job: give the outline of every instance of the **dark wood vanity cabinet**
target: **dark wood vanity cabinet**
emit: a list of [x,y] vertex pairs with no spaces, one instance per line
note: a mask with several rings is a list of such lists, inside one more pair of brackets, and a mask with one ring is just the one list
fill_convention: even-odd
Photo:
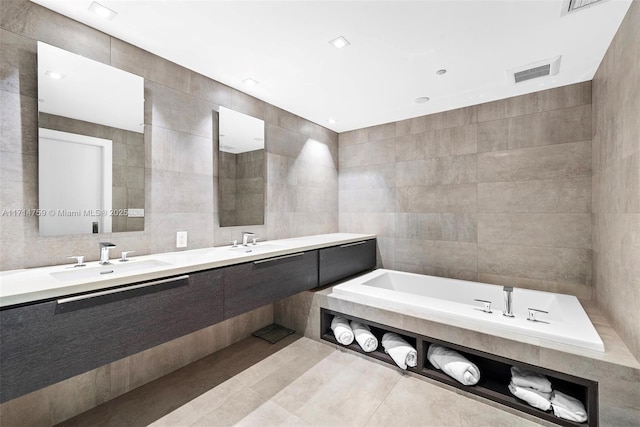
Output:
[[318,251],[302,252],[250,262],[224,268],[224,319],[230,318],[295,294],[318,286]]
[[209,270],[188,275],[147,282],[70,297],[4,309],[0,313],[0,401],[6,401],[187,334],[223,320],[223,283],[221,270]]
[[322,249],[288,254],[225,267],[102,290],[4,308],[0,310],[0,403],[123,358],[306,290],[337,280],[373,268],[375,264],[375,239]]
[[321,249],[319,251],[319,286],[323,286],[348,277],[374,268],[376,264],[376,239],[372,239]]

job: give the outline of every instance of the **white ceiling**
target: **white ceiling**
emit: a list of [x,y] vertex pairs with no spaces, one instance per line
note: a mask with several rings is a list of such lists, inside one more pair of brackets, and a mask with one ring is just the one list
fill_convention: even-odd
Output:
[[[584,81],[592,78],[632,0],[613,0],[561,17],[562,0],[438,1],[171,1],[99,0],[103,4],[119,13],[113,20],[102,19],[88,10],[92,0],[35,0],[33,1],[319,124],[340,132],[442,111]],[[559,74],[515,85],[508,81],[506,70],[562,55]],[[327,42],[341,35],[348,39],[352,45],[338,50]],[[258,85],[249,87],[241,83],[246,77],[259,81]],[[431,97],[430,103],[416,104],[415,97]],[[434,74],[441,67],[449,71],[442,77]],[[338,122],[329,124],[330,117]]]

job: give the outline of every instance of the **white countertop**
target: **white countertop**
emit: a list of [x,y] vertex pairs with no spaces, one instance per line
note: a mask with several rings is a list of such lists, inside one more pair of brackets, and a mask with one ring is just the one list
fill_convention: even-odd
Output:
[[[126,263],[121,263],[116,259],[112,259],[112,265],[99,265],[98,261],[87,262],[85,267],[74,268],[70,265],[13,270],[0,272],[0,307],[48,299],[165,277],[191,273],[197,271],[227,266],[272,257],[375,238],[372,234],[335,233],[261,242],[254,246],[249,245],[257,252],[250,252],[237,248],[231,249],[230,246],[206,248],[133,257]],[[155,261],[156,265],[131,271],[118,271],[118,267],[134,269],[136,263],[154,264],[150,261]],[[72,276],[77,270],[80,277],[58,278],[68,272]],[[111,270],[115,272],[101,275],[100,271]]]

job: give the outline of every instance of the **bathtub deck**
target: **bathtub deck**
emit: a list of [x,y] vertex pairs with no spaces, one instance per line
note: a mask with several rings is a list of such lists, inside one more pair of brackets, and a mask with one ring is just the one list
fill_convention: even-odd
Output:
[[501,337],[425,319],[413,313],[407,313],[383,301],[376,303],[364,303],[332,292],[332,288],[326,288],[318,291],[301,293],[276,306],[276,317],[279,322],[300,331],[305,331],[305,335],[320,340],[320,309],[322,308],[387,325],[402,330],[419,334],[528,364],[598,382],[598,405],[600,425],[636,425],[640,417],[640,363],[632,354],[594,304],[588,301],[581,301],[589,317],[605,344],[605,352],[601,352],[553,343],[536,344],[516,339]]

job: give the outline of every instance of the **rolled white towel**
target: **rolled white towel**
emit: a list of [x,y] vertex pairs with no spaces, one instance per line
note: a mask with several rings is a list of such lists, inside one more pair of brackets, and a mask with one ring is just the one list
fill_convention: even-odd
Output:
[[476,365],[471,362],[459,353],[451,349],[434,344],[431,344],[427,352],[427,357],[429,361],[436,369],[440,369],[448,375],[465,385],[474,385],[480,380],[480,372]]
[[546,393],[551,393],[552,389],[551,383],[546,376],[521,368],[512,365],[511,370],[512,379],[511,381],[515,386],[530,388]]
[[386,352],[394,361],[397,365],[403,369],[407,369],[407,366],[413,367],[417,366],[417,352],[413,347],[397,334],[388,332],[382,336],[382,344]]
[[544,411],[548,411],[551,407],[551,393],[546,393],[530,388],[517,386],[511,382],[508,387],[510,392],[517,397],[526,402],[533,407],[540,409]]
[[337,341],[343,345],[348,345],[352,343],[354,339],[354,334],[346,318],[339,316],[334,316],[331,323],[331,328]]
[[376,337],[371,333],[370,328],[366,325],[354,320],[350,325],[352,329],[355,336],[355,339],[363,350],[366,352],[370,352],[375,351],[378,347],[378,341]]
[[585,422],[587,419],[587,414],[584,405],[577,399],[558,391],[554,391],[551,397],[551,404],[553,408],[554,415],[561,418],[577,422]]

